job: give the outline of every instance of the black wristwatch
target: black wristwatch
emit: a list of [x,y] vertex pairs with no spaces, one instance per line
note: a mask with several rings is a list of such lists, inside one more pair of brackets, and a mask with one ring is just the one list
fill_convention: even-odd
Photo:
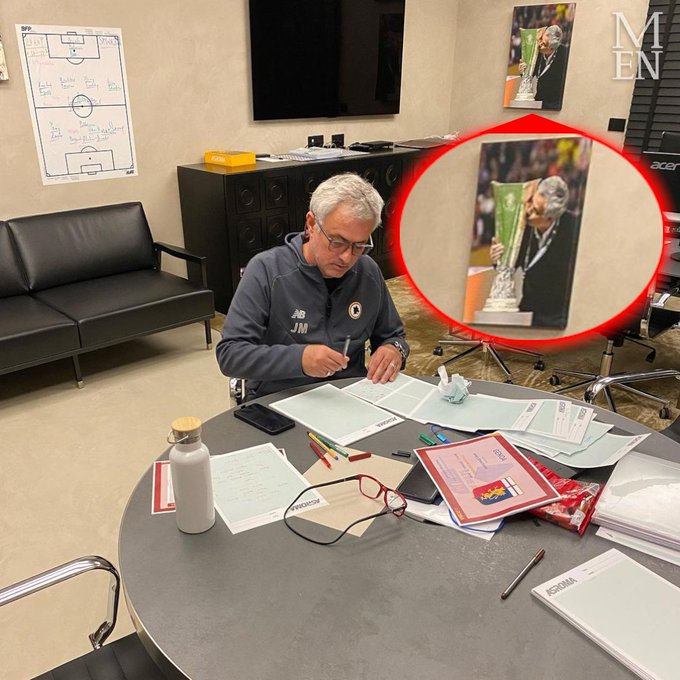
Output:
[[394,340],[386,343],[395,347],[399,352],[401,356],[402,360],[400,370],[403,370],[406,364],[407,354],[406,350],[398,340]]

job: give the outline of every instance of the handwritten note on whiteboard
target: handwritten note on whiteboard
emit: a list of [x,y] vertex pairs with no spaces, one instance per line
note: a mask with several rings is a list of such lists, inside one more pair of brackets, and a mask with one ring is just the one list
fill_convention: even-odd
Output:
[[34,25],[17,25],[16,30],[43,184],[48,185],[66,182],[136,176],[137,169],[121,31],[117,29]]

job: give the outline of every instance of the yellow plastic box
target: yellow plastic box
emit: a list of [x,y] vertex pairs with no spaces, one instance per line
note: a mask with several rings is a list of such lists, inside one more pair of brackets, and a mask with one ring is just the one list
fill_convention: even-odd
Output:
[[233,150],[214,150],[205,152],[205,163],[216,164],[233,167],[235,166],[254,165],[256,162],[256,156],[254,152],[249,152]]

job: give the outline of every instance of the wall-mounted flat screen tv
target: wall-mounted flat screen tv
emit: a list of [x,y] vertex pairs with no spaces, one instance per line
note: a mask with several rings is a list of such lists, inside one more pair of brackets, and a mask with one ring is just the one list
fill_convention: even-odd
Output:
[[405,0],[249,0],[252,91],[254,120],[265,120],[394,114],[399,113],[401,82]]

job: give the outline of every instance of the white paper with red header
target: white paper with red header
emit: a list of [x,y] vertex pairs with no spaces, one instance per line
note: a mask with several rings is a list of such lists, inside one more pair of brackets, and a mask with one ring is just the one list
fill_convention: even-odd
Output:
[[559,493],[528,459],[498,432],[457,443],[417,449],[416,454],[437,487],[442,497],[462,526],[467,526],[498,519],[557,501],[561,498]]

